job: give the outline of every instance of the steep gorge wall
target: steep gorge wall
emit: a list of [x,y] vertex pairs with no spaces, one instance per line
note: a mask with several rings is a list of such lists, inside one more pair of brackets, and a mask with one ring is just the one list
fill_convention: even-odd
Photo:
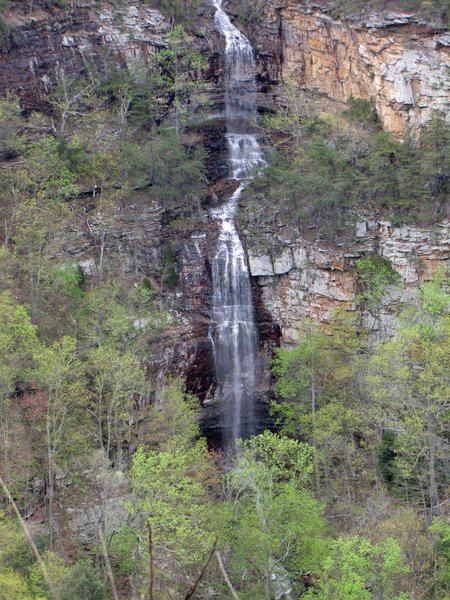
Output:
[[169,23],[160,13],[139,2],[118,6],[107,3],[74,3],[65,8],[43,8],[37,2],[31,12],[29,2],[13,2],[4,17],[12,30],[11,40],[4,40],[0,47],[0,93],[11,92],[19,93],[27,109],[34,109],[44,107],[48,93],[62,76],[75,76],[86,70],[87,66],[100,66],[109,56],[126,64],[137,58],[149,63],[155,52],[166,45],[166,35],[169,29]]
[[408,226],[396,227],[387,222],[361,221],[355,224],[355,240],[342,243],[309,242],[299,236],[292,239],[285,238],[283,249],[275,255],[262,254],[250,246],[249,253],[250,269],[262,291],[262,302],[280,327],[283,344],[291,345],[297,341],[300,322],[306,315],[320,322],[328,322],[336,309],[341,308],[348,312],[355,312],[358,308],[358,297],[363,290],[358,282],[355,271],[355,260],[364,255],[377,254],[388,260],[400,277],[397,285],[387,287],[376,310],[363,310],[362,322],[375,339],[381,335],[392,335],[395,330],[395,316],[402,307],[416,298],[419,283],[431,278],[438,268],[448,260],[450,255],[450,233],[449,224],[440,224],[432,228],[422,229]]
[[411,15],[393,12],[371,15],[364,19],[340,21],[332,18],[326,10],[326,3],[300,2],[293,0],[268,0],[261,23],[251,31],[251,36],[258,53],[261,76],[267,81],[278,78],[344,103],[351,96],[373,99],[383,127],[401,136],[407,129],[422,126],[435,111],[450,113],[450,33],[444,29],[436,29],[419,22]]
[[[414,15],[395,12],[368,15],[365,19],[341,21],[331,18],[325,1],[268,0],[258,26],[250,26],[249,34],[254,44],[258,61],[260,85],[262,92],[276,92],[276,82],[288,83],[344,104],[351,95],[373,100],[382,126],[399,137],[422,126],[436,111],[450,117],[450,34],[445,28],[435,29],[415,19]],[[275,255],[263,254],[249,242],[249,258],[251,271],[261,291],[261,301],[281,330],[281,342],[290,346],[297,339],[300,322],[306,315],[326,323],[337,307],[351,312],[361,309],[357,301],[362,291],[355,272],[355,260],[363,255],[377,254],[387,259],[400,276],[399,284],[386,290],[376,313],[365,310],[361,318],[375,340],[381,334],[393,334],[395,327],[395,316],[403,305],[413,300],[421,282],[432,277],[439,265],[446,264],[450,255],[449,223],[441,223],[429,228],[399,226],[365,217],[354,225],[349,224],[348,236],[331,244],[320,240],[310,242],[298,233],[281,229],[275,236],[282,249]],[[275,103],[284,104],[281,96],[275,99]]]
[[[395,16],[390,22],[359,24],[334,21],[318,7],[303,8],[293,0],[269,0],[262,28],[249,33],[255,46],[259,68],[259,98],[261,106],[272,108],[277,104],[277,83],[283,78],[342,102],[350,95],[375,98],[382,124],[401,135],[407,126],[424,122],[434,110],[448,108],[449,82],[445,71],[449,50],[449,36]],[[306,241],[299,235],[292,239],[280,232],[280,241],[285,249],[277,256],[263,256],[250,246],[249,251],[259,329],[265,351],[278,340],[278,325],[285,344],[294,343],[299,322],[306,314],[325,322],[337,305],[353,312],[358,289],[354,274],[354,260],[362,254],[376,252],[388,258],[402,277],[404,288],[392,288],[384,298],[377,318],[367,312],[363,319],[372,332],[392,331],[394,315],[399,306],[413,296],[420,280],[426,279],[449,255],[448,227],[441,225],[431,229],[402,228],[367,220],[358,224],[355,241],[330,244]],[[81,264],[88,276],[97,277],[99,246],[104,238],[106,254],[116,260],[118,273],[132,282],[135,272],[157,281],[161,271],[162,249],[169,240],[174,252],[178,276],[177,287],[168,294],[173,314],[173,326],[155,342],[153,374],[170,372],[187,377],[190,389],[204,399],[210,397],[213,375],[208,329],[210,320],[210,259],[217,233],[204,208],[195,216],[195,222],[182,230],[173,229],[160,205],[142,195],[125,207],[118,205],[107,224],[90,220],[88,207],[81,210],[70,231],[64,231],[66,254]],[[3,50],[0,65],[0,92],[19,91],[27,108],[45,107],[48,92],[61,73],[77,75],[89,64],[102,64],[106,52],[127,65],[137,56],[149,65],[155,52],[165,45],[169,24],[160,13],[135,0],[123,5],[83,3],[62,9],[28,11],[28,2],[8,15],[19,32],[16,42]],[[208,91],[216,113],[221,103],[223,65],[219,54],[224,41],[217,38],[208,9],[204,7],[200,25],[206,35],[195,37],[195,43],[209,56]],[[213,181],[226,175],[223,160],[223,121],[209,120],[197,134],[199,143],[207,142],[210,148],[212,195],[220,194],[221,184]]]

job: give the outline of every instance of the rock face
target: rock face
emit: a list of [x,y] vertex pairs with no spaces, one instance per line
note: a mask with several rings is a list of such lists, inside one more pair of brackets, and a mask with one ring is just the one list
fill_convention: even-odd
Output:
[[411,15],[391,13],[371,16],[362,21],[337,21],[332,19],[323,7],[293,0],[269,0],[261,27],[252,31],[252,40],[257,48],[262,78],[267,80],[277,78],[326,95],[335,100],[344,102],[351,96],[373,99],[382,125],[400,137],[408,129],[423,125],[436,110],[449,114],[450,102],[450,36],[447,30],[436,30],[415,21]]
[[282,342],[288,345],[295,343],[300,322],[306,315],[326,323],[335,308],[341,307],[348,311],[354,311],[359,290],[354,272],[354,261],[362,255],[376,253],[387,259],[400,276],[399,286],[389,286],[384,295],[376,315],[366,311],[363,315],[363,322],[376,336],[381,333],[393,334],[395,315],[400,305],[412,300],[415,296],[419,282],[430,278],[440,264],[449,259],[450,251],[449,224],[441,224],[432,229],[419,229],[411,227],[394,227],[386,222],[362,221],[356,224],[356,242],[336,246],[296,239],[285,246],[277,256],[262,255],[250,248],[249,255],[251,272],[261,289],[262,300],[273,320],[281,326]]
[[[363,23],[334,21],[321,6],[307,6],[294,0],[268,0],[262,27],[248,33],[256,49],[258,68],[258,102],[262,108],[273,108],[277,100],[277,83],[283,78],[343,102],[351,95],[374,98],[383,125],[401,135],[408,126],[418,126],[428,119],[433,110],[448,110],[449,91],[448,64],[450,37],[445,31],[433,31],[402,14],[378,20],[374,17]],[[205,210],[185,218],[195,222],[189,229],[175,230],[159,205],[140,193],[125,207],[118,205],[108,216],[94,218],[87,199],[77,211],[79,218],[63,233],[65,256],[80,264],[87,276],[99,277],[102,257],[114,263],[114,271],[134,284],[136,274],[145,275],[171,306],[174,325],[153,344],[154,362],[149,366],[156,378],[169,372],[187,377],[188,387],[203,400],[210,398],[214,378],[208,333],[210,320],[210,256],[217,233]],[[386,223],[360,221],[356,226],[356,242],[334,246],[297,239],[286,242],[278,256],[265,256],[249,248],[254,300],[262,350],[266,352],[281,336],[286,345],[295,342],[298,323],[307,314],[325,322],[336,305],[353,311],[358,290],[352,270],[356,257],[375,251],[389,259],[402,278],[407,291],[392,288],[384,298],[378,315],[365,314],[365,324],[373,330],[392,331],[395,307],[413,295],[419,281],[429,275],[448,254],[448,227],[440,226],[432,230],[392,227]],[[155,52],[165,45],[169,24],[160,13],[137,0],[119,4],[85,1],[66,8],[45,8],[41,0],[35,0],[32,13],[28,2],[18,0],[7,14],[7,21],[16,28],[16,36],[0,48],[0,94],[11,91],[20,93],[27,109],[38,109],[46,106],[48,92],[62,74],[76,76],[92,65],[101,66],[106,52],[129,66],[136,57],[149,65]],[[231,191],[221,181],[226,175],[224,135],[222,83],[223,63],[218,48],[223,46],[223,40],[218,40],[206,2],[199,26],[203,32],[194,42],[209,57],[208,90],[214,118],[192,128],[191,135],[209,147],[208,172],[211,196],[204,201],[210,205]],[[163,248],[168,242],[172,247],[177,274],[177,284],[172,290],[157,289],[164,265]]]
[[133,2],[123,5],[88,2],[73,4],[68,8],[40,8],[37,1],[32,12],[28,2],[17,1],[6,14],[6,21],[13,28],[14,34],[11,41],[0,47],[0,94],[13,90],[21,95],[26,107],[35,109],[45,105],[46,96],[54,84],[63,75],[73,76],[83,72],[87,65],[100,66],[108,53],[122,63],[129,64],[137,58],[148,64],[156,51],[166,45],[166,35],[169,29],[169,23],[161,13],[140,2]]

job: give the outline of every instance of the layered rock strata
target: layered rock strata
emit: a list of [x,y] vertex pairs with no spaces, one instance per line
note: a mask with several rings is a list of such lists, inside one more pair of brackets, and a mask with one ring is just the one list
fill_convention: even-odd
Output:
[[10,41],[5,40],[0,50],[0,93],[15,92],[20,94],[27,108],[36,109],[43,105],[49,92],[62,76],[74,76],[84,71],[88,65],[101,66],[108,53],[125,64],[130,64],[138,58],[147,64],[158,49],[165,46],[169,23],[161,13],[139,2],[123,5],[82,3],[65,8],[44,9],[37,6],[31,12],[29,3],[15,2],[4,16],[12,32]]
[[356,311],[358,296],[363,291],[358,285],[354,265],[356,259],[364,255],[376,253],[388,260],[400,277],[398,285],[388,287],[383,295],[380,305],[376,312],[364,311],[363,322],[376,338],[381,334],[392,334],[395,327],[395,317],[402,305],[414,300],[420,282],[431,278],[439,266],[450,258],[450,239],[449,224],[441,224],[431,229],[420,229],[408,226],[396,227],[387,222],[360,221],[356,225],[356,240],[352,243],[334,245],[317,242],[308,242],[300,237],[285,243],[283,249],[274,257],[249,249],[249,259],[251,274],[256,278],[261,289],[262,301],[274,320],[280,325],[283,344],[290,345],[297,341],[299,324],[306,315],[323,322],[328,321],[337,307],[350,311]]
[[408,129],[422,126],[436,110],[449,115],[450,101],[450,33],[444,28],[437,29],[416,20],[409,14],[397,13],[373,14],[364,19],[334,20],[327,11],[325,3],[300,3],[293,0],[269,0],[260,26],[251,32],[252,41],[257,49],[262,80],[267,81],[278,78],[344,103],[351,96],[373,100],[382,126],[401,137]]

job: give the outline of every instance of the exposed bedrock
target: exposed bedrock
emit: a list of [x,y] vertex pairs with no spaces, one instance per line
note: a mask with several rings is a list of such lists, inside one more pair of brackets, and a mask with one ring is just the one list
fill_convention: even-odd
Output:
[[249,35],[256,50],[262,86],[267,88],[269,82],[281,79],[312,91],[316,91],[343,103],[351,96],[373,99],[383,127],[401,136],[408,128],[418,127],[427,121],[435,110],[449,114],[450,102],[450,35],[447,29],[432,27],[415,19],[413,15],[394,12],[368,15],[365,19],[340,21],[333,19],[326,10],[327,2],[298,2],[294,0],[268,0],[261,22],[250,31]]
[[402,305],[414,300],[420,282],[431,278],[439,266],[448,261],[450,254],[449,224],[440,224],[428,229],[408,226],[396,227],[387,222],[362,221],[355,223],[355,241],[338,244],[309,242],[299,237],[289,240],[285,238],[283,247],[276,255],[270,256],[249,248],[250,270],[261,288],[262,301],[274,321],[280,325],[283,344],[292,345],[298,338],[298,329],[302,319],[307,316],[326,323],[338,306],[348,311],[356,311],[357,294],[361,292],[356,278],[354,264],[356,259],[367,254],[377,254],[387,259],[400,276],[398,285],[388,287],[385,291],[376,314],[366,311],[363,315],[363,323],[371,332],[374,339],[383,334],[393,334],[395,327],[395,317]]
[[[195,211],[187,207],[174,225],[160,205],[140,191],[125,207],[118,204],[105,221],[93,219],[89,198],[78,207],[70,230],[63,231],[65,255],[82,266],[87,276],[98,277],[101,249],[120,277],[128,278],[132,286],[137,275],[145,275],[172,308],[172,326],[153,344],[151,370],[156,379],[170,373],[188,378],[188,388],[205,401],[211,397],[214,380],[209,329],[211,314],[211,255],[218,232],[205,207],[216,204],[227,192],[223,117],[223,41],[214,29],[211,10],[205,2],[190,38],[209,59],[207,83],[211,117],[187,131],[196,143],[204,143],[209,150],[208,165],[209,192]],[[277,107],[280,81],[286,80],[344,103],[350,95],[374,99],[382,125],[400,136],[408,126],[415,127],[425,122],[435,109],[449,112],[449,32],[433,29],[405,15],[372,16],[364,22],[342,22],[333,20],[322,6],[287,0],[269,0],[259,27],[246,31],[255,49],[257,65],[258,104],[260,109]],[[427,278],[449,256],[448,226],[438,225],[426,230],[361,220],[356,226],[356,240],[333,244],[280,237],[284,249],[276,256],[264,256],[249,246],[253,293],[262,360],[268,360],[270,347],[282,336],[282,343],[293,344],[300,321],[306,314],[326,322],[334,305],[355,311],[355,296],[358,291],[353,269],[355,258],[374,251],[386,257],[401,275],[404,286],[392,288],[384,298],[377,318],[366,312],[364,321],[373,332],[392,331],[395,310],[413,295],[420,281]],[[150,65],[155,52],[165,45],[169,23],[159,12],[136,0],[119,4],[84,1],[65,8],[45,8],[36,0],[31,13],[29,2],[14,2],[6,20],[15,27],[15,37],[0,48],[0,93],[19,92],[27,109],[46,108],[48,94],[61,74],[80,75],[89,63],[101,67],[107,53],[127,65],[137,57]],[[165,245],[172,247],[178,279],[173,289],[159,289]],[[267,387],[267,381],[261,380],[261,388]]]

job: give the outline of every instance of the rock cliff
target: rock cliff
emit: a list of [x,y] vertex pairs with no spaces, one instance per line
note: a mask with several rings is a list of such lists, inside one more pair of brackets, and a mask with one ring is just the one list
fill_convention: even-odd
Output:
[[[277,84],[283,79],[343,102],[351,95],[374,98],[381,123],[398,134],[424,123],[434,110],[448,110],[450,84],[447,70],[450,39],[446,31],[434,31],[406,15],[385,16],[381,21],[374,17],[362,22],[333,20],[323,7],[300,4],[292,0],[268,0],[262,26],[249,32],[256,49],[259,72],[258,79],[260,105],[272,109],[277,101]],[[389,259],[403,279],[403,288],[392,288],[384,298],[378,316],[365,312],[364,321],[372,331],[392,331],[394,313],[399,304],[408,300],[420,280],[428,278],[437,265],[449,256],[448,226],[420,230],[410,227],[397,227],[368,220],[357,223],[356,241],[330,245],[300,238],[282,240],[285,249],[276,256],[265,256],[250,247],[249,254],[262,352],[278,341],[280,326],[283,343],[294,343],[298,324],[306,314],[326,322],[334,306],[355,310],[358,289],[353,270],[354,260],[363,254],[376,252]],[[106,223],[89,219],[89,207],[81,207],[70,231],[64,231],[66,254],[79,263],[89,277],[98,277],[100,248],[117,263],[117,273],[132,280],[136,272],[156,281],[161,277],[163,246],[170,240],[178,275],[175,289],[165,292],[174,316],[174,326],[156,342],[155,372],[187,375],[188,387],[203,399],[210,397],[213,378],[210,341],[207,336],[210,318],[210,258],[216,232],[205,209],[185,218],[192,224],[178,229],[168,222],[166,213],[142,194],[126,207],[118,205]],[[106,52],[128,65],[137,56],[149,65],[155,51],[165,45],[169,24],[159,12],[136,0],[121,4],[82,2],[63,8],[46,9],[36,1],[30,14],[28,2],[16,2],[6,16],[16,33],[0,50],[0,93],[20,92],[25,106],[30,109],[46,108],[47,94],[61,74],[78,75],[90,64],[101,66]],[[212,103],[211,117],[217,117],[222,99],[222,62],[219,48],[224,42],[217,38],[208,9],[204,8],[197,27],[202,35],[192,36],[197,46],[209,56],[208,89]],[[197,140],[210,148],[209,168],[210,194],[204,204],[220,195],[220,179],[225,176],[223,133],[224,125],[220,118],[211,118],[196,128]]]
[[447,30],[433,28],[415,19],[413,15],[396,12],[370,15],[364,19],[334,20],[327,11],[326,3],[297,2],[293,0],[268,0],[260,25],[249,33],[258,53],[262,81],[267,82],[278,78],[345,103],[350,95],[373,100],[382,125],[400,137],[407,130],[417,128],[427,121],[435,110],[449,114],[450,102],[450,35]]
[[88,65],[99,67],[108,53],[123,63],[129,63],[137,57],[148,63],[155,52],[165,45],[165,36],[169,28],[169,23],[161,13],[139,2],[122,5],[88,2],[72,3],[66,8],[47,8],[36,2],[32,11],[28,2],[13,2],[4,18],[11,29],[10,39],[4,39],[0,51],[0,92],[12,91],[20,94],[27,108],[35,109],[44,106],[48,92],[62,75],[73,76],[83,72]]
[[360,290],[355,272],[355,260],[363,255],[377,254],[387,259],[400,277],[398,285],[387,288],[376,311],[365,310],[362,315],[363,323],[376,338],[381,334],[392,334],[395,327],[395,317],[401,305],[414,300],[418,284],[432,277],[439,265],[450,258],[450,224],[441,224],[431,229],[420,229],[412,227],[395,227],[387,222],[361,221],[356,223],[355,240],[344,244],[329,244],[318,242],[309,242],[299,237],[285,242],[283,249],[274,257],[249,249],[250,270],[260,286],[264,305],[281,328],[282,340],[287,346],[296,342],[300,322],[306,315],[323,322],[328,321],[334,309],[340,307],[348,311],[355,311]]

